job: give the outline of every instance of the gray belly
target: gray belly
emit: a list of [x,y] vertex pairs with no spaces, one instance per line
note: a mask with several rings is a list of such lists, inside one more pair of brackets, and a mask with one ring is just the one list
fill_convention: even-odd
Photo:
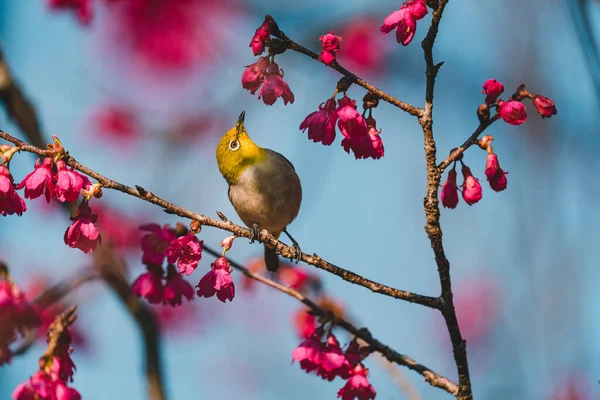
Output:
[[300,181],[291,164],[279,153],[270,150],[265,161],[256,166],[248,167],[242,174],[238,182],[229,188],[229,196],[234,208],[244,224],[251,228],[255,223],[261,228],[277,235],[289,224],[294,220],[299,211],[302,195]]

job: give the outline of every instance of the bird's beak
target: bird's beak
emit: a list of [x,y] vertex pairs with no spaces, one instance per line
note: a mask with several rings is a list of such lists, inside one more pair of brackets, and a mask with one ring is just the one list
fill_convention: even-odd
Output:
[[241,126],[243,125],[245,116],[245,111],[243,111],[240,115],[238,119],[238,120],[237,124]]

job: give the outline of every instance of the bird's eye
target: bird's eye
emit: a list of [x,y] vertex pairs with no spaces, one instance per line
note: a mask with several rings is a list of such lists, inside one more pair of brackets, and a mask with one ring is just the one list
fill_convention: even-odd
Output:
[[240,147],[240,144],[238,140],[231,140],[229,144],[229,149],[233,151],[237,151]]

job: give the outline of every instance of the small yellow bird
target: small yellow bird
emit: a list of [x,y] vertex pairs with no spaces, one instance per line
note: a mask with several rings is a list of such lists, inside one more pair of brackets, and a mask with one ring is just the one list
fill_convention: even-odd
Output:
[[[228,196],[234,208],[244,224],[253,230],[252,242],[258,237],[258,229],[264,229],[277,238],[283,231],[292,242],[299,257],[301,253],[298,244],[285,229],[297,216],[300,208],[302,197],[302,190],[300,181],[291,162],[282,155],[272,150],[263,148],[254,143],[245,130],[244,123],[245,112],[242,112],[235,126],[223,135],[217,146],[216,153],[217,162],[220,172],[229,185]],[[264,254],[266,266],[269,271],[276,271],[279,264],[279,259],[273,248],[265,245]]]

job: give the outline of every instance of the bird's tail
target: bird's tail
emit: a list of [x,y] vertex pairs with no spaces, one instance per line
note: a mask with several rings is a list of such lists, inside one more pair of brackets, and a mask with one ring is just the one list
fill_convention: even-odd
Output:
[[279,256],[276,254],[275,249],[265,244],[264,247],[264,256],[266,267],[268,271],[274,272],[278,269],[279,265]]

